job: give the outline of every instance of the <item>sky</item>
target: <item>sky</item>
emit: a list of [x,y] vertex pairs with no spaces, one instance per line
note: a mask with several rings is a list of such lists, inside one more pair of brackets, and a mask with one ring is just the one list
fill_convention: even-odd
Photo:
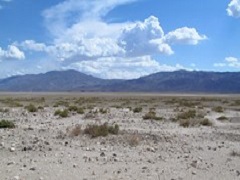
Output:
[[26,0],[0,0],[0,79],[16,75],[44,73],[48,71],[74,69],[100,78],[113,79],[131,79],[162,71],[173,71],[181,69],[204,71],[240,71],[240,0],[158,0],[54,0],[48,1]]

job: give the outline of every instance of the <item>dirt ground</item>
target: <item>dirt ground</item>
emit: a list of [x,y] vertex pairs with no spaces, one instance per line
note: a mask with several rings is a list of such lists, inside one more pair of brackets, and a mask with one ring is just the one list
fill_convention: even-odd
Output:
[[[0,128],[0,180],[7,180],[119,180],[192,180],[196,179],[217,180],[234,180],[240,179],[240,96],[236,95],[165,94],[101,93],[0,93],[0,120],[6,120],[14,123],[15,128]],[[89,127],[103,127],[103,125],[120,128],[116,133],[109,130],[109,134],[101,134],[97,137],[85,130]],[[65,114],[60,113],[65,110]]]

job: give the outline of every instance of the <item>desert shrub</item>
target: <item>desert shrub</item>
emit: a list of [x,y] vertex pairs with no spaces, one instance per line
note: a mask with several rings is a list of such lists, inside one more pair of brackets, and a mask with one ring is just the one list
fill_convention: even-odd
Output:
[[68,117],[69,111],[66,109],[62,110],[56,110],[54,114],[56,116],[58,116],[64,118]]
[[215,106],[217,107],[213,107],[212,110],[219,113],[223,112],[224,110],[222,106]]
[[84,114],[84,108],[81,108],[81,107],[77,109],[77,113],[80,114]]
[[107,109],[100,108],[99,111],[101,114],[106,114],[107,113]]
[[164,118],[156,116],[156,112],[151,110],[143,116],[143,119],[146,120],[161,120]]
[[179,124],[180,126],[185,127],[185,128],[190,126],[190,119],[180,119]]
[[212,122],[208,119],[206,118],[200,121],[200,125],[205,126],[212,126]]
[[68,110],[72,112],[77,112],[78,111],[78,107],[76,106],[70,106],[69,105]]
[[38,106],[39,111],[40,110],[43,110],[45,108],[42,106]]
[[60,100],[62,101],[57,101],[53,106],[53,107],[57,107],[61,106],[68,107],[69,106],[69,102],[65,101]]
[[71,133],[69,134],[71,137],[78,136],[82,133],[82,129],[81,125],[76,125],[72,128],[74,129],[70,129],[72,130],[68,133]]
[[137,134],[133,134],[129,136],[128,135],[127,140],[128,144],[133,147],[138,146],[141,140],[141,137]]
[[30,105],[25,106],[25,109],[29,112],[33,112],[31,113],[36,112],[38,111],[38,108],[32,104],[28,104]]
[[228,118],[224,116],[221,116],[217,118],[217,120],[222,121],[228,120]]
[[0,129],[3,128],[11,128],[9,129],[14,128],[15,128],[15,124],[13,122],[6,120],[1,120],[0,123]]
[[133,110],[134,113],[138,113],[142,112],[142,107],[135,107]]
[[196,116],[196,110],[188,110],[188,111],[180,113],[179,115],[178,113],[177,119],[186,119],[195,118]]
[[0,112],[2,113],[6,113],[9,112],[9,109],[4,108],[0,108]]
[[84,130],[84,134],[88,134],[89,135],[93,138],[95,138],[101,136],[105,137],[106,136],[109,134],[116,134],[114,135],[118,134],[119,130],[119,126],[117,124],[114,126],[110,126],[106,123],[105,123],[101,125],[88,125]]

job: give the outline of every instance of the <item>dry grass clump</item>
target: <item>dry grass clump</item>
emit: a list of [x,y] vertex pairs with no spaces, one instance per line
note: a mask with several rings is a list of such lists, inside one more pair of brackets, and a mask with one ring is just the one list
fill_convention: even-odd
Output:
[[101,125],[88,125],[84,130],[84,134],[90,135],[92,138],[96,138],[97,137],[102,136],[104,137],[110,135],[108,134],[112,134],[117,135],[119,131],[119,127],[116,123],[114,126],[110,126],[106,123],[105,123]]
[[212,126],[212,122],[208,119],[206,118],[202,119],[180,119],[179,124],[181,126],[186,128],[187,127],[191,127],[200,125],[205,126]]
[[205,118],[201,120],[200,120],[199,124],[203,126],[212,126],[212,123],[209,119]]
[[100,107],[99,111],[101,114],[105,114],[109,111],[107,109],[101,108]]
[[15,124],[13,122],[6,120],[1,120],[0,123],[0,129],[10,129],[15,128]]
[[197,114],[196,110],[188,110],[188,111],[180,113],[179,115],[178,113],[177,119],[187,119],[194,118],[198,115]]
[[0,112],[2,113],[6,113],[9,112],[9,109],[4,108],[0,108]]
[[225,116],[221,116],[216,119],[220,121],[225,121],[229,119]]
[[32,112],[37,112],[38,110],[38,108],[32,104],[28,104],[30,105],[25,106],[25,109],[29,112],[34,113]]
[[75,106],[69,106],[68,109],[68,111],[73,112],[75,112],[79,114],[84,114],[84,108],[79,107]]
[[141,140],[141,136],[137,134],[133,134],[131,135],[130,135],[127,137],[127,141],[130,146],[135,147],[139,145]]
[[222,113],[224,110],[225,109],[221,106],[215,106],[217,107],[213,107],[212,110],[215,112]]
[[156,116],[156,112],[152,110],[151,110],[143,116],[143,119],[146,120],[161,120],[164,118]]
[[57,107],[61,106],[68,107],[69,106],[69,102],[60,100],[61,101],[57,101],[53,106],[53,107]]
[[142,109],[144,108],[140,107],[135,107],[133,110],[134,113],[138,113],[142,112]]
[[82,126],[80,125],[75,125],[69,132],[69,136],[71,137],[80,136],[78,135],[82,134],[83,130],[82,132]]
[[58,116],[64,118],[68,117],[69,115],[69,111],[66,109],[62,110],[56,110],[54,114],[54,116]]

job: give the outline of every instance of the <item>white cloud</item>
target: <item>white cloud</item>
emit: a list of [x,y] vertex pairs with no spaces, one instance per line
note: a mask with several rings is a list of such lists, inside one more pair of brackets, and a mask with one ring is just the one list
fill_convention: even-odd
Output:
[[95,76],[110,79],[131,79],[136,78],[161,71],[172,71],[180,69],[187,69],[177,63],[175,66],[171,66],[164,64],[160,64],[149,56],[141,56],[143,57],[131,58],[110,57],[108,58],[100,58],[94,61],[83,61],[76,63],[72,64],[68,67],[66,68],[72,68],[80,71],[85,73],[89,73],[95,75]]
[[240,68],[240,59],[235,57],[227,57],[226,56],[225,61],[224,63],[215,63],[214,66],[217,67],[229,67],[236,68]]
[[228,15],[236,18],[240,18],[240,0],[231,0],[231,1],[228,5],[227,11]]
[[184,28],[179,28],[173,31],[168,33],[164,38],[165,42],[171,44],[184,44],[197,45],[199,42],[200,41],[207,39],[208,38],[204,35],[199,35],[199,34],[195,28],[194,28],[182,27]]
[[19,48],[14,45],[9,45],[7,49],[8,50],[3,50],[0,46],[0,59],[1,61],[6,60],[20,60],[25,59],[25,55],[23,51],[22,53],[21,49],[20,51]]
[[163,54],[167,54],[169,55],[173,53],[170,46],[162,41],[161,40],[164,36],[164,32],[161,26],[160,25],[158,18],[157,18],[153,16],[148,17],[144,22],[139,22],[133,23],[125,27],[122,32],[119,39],[121,45],[126,51],[128,56],[140,56],[144,55]]
[[[151,57],[158,54],[171,55],[174,53],[171,44],[183,44],[196,45],[202,40],[206,39],[206,35],[200,35],[195,28],[180,28],[166,34],[157,17],[151,16],[142,21],[117,23],[113,22],[109,23],[104,21],[104,17],[113,9],[118,6],[133,2],[138,0],[92,0],[90,3],[89,0],[66,0],[44,11],[43,16],[45,20],[45,24],[50,33],[52,40],[49,44],[41,43],[30,40],[14,44],[26,51],[32,51],[44,53],[48,56],[49,61],[58,60],[59,65],[63,67],[74,67],[79,70],[86,73],[90,73],[97,76],[105,78],[132,78],[137,77],[155,72],[167,70],[174,70],[184,68],[181,66],[174,66],[162,65]],[[46,66],[41,64],[42,69]]]

